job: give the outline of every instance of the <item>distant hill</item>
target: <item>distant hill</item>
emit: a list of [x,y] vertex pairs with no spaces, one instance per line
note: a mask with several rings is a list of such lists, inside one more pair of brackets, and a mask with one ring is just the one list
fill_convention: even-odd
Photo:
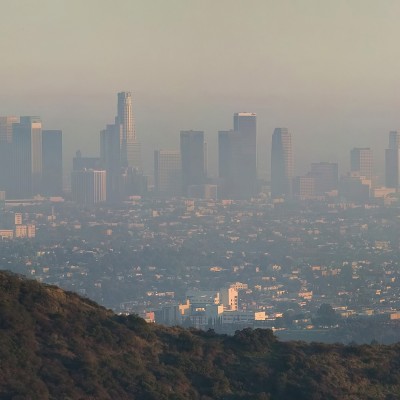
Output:
[[328,399],[400,399],[400,346],[363,345],[357,346],[310,344],[299,342],[279,342],[270,330],[248,329],[236,332],[234,336],[216,335],[213,331],[206,332],[150,325],[135,316],[118,316],[88,300],[53,286],[44,285],[7,272],[0,272],[0,400],[37,399],[83,399],[141,399],[201,400],[214,399],[285,399],[307,400]]

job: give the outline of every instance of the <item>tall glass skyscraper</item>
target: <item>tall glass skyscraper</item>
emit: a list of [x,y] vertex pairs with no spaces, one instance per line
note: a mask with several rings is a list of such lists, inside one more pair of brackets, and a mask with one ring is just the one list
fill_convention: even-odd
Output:
[[350,155],[351,167],[351,171],[356,173],[360,176],[364,177],[367,179],[372,179],[373,171],[373,156],[371,148],[352,148]]
[[292,143],[291,135],[287,128],[276,128],[272,136],[271,159],[271,196],[274,198],[284,197],[285,198],[291,198],[292,196],[293,162]]
[[134,119],[132,105],[132,96],[130,92],[120,92],[118,95],[117,116],[115,120],[117,125],[121,125],[122,127],[120,139],[121,151],[121,162],[123,167],[132,167],[141,169],[141,151],[140,144],[136,139]]
[[386,187],[398,189],[400,185],[400,134],[396,131],[391,131],[389,134],[389,148],[385,152],[385,183]]
[[42,188],[42,193],[49,196],[61,196],[63,192],[63,186],[62,141],[62,130],[42,130],[42,167],[43,171]]
[[12,195],[17,198],[30,198],[32,195],[41,194],[42,174],[42,123],[40,117],[26,116],[20,118],[20,123],[13,124],[13,136],[12,140],[13,152],[13,185]]
[[5,190],[9,195],[13,185],[12,178],[13,180],[11,164],[12,166],[12,143],[13,125],[20,122],[20,118],[16,116],[5,116],[0,118],[0,190]]
[[207,155],[206,148],[206,144],[204,140],[204,131],[195,131],[192,130],[188,131],[180,131],[180,143],[182,167],[183,195],[187,195],[188,187],[192,185],[200,185],[205,184],[207,172],[206,165]]
[[242,112],[234,114],[234,129],[229,131],[219,131],[218,137],[219,155],[219,176],[223,180],[222,187],[223,196],[238,198],[247,198],[257,194],[257,144],[256,113]]

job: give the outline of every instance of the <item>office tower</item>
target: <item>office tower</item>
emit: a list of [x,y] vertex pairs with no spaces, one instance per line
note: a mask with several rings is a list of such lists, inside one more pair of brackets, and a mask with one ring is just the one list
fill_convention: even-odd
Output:
[[234,114],[234,124],[233,131],[238,132],[237,139],[237,146],[234,146],[234,161],[236,165],[237,183],[238,197],[246,197],[254,195],[257,193],[257,141],[256,118],[256,113],[241,112]]
[[361,177],[365,177],[367,179],[371,180],[372,178],[373,161],[372,150],[369,148],[353,148],[350,153],[351,165],[351,172],[356,173]]
[[232,130],[227,131],[218,131],[218,157],[219,177],[226,180],[231,178],[232,162],[232,145],[234,142],[234,137],[236,133]]
[[338,163],[320,162],[318,163],[312,163],[311,166],[310,177],[314,178],[315,190],[315,195],[323,195],[327,192],[338,189]]
[[10,193],[12,186],[12,139],[13,124],[18,123],[20,121],[19,117],[13,116],[5,116],[0,118],[0,190],[2,189]]
[[342,176],[339,183],[339,196],[349,201],[360,203],[365,203],[369,201],[371,189],[371,179],[368,179],[361,175],[357,172],[353,172],[345,176]]
[[42,137],[42,194],[49,196],[61,196],[63,192],[63,179],[62,134],[62,130],[42,130]]
[[183,194],[187,195],[188,188],[192,185],[200,185],[205,184],[207,172],[206,167],[206,144],[204,141],[204,131],[195,131],[192,130],[188,131],[180,131],[180,143],[182,167]]
[[142,171],[141,171],[136,168],[129,167],[123,169],[120,179],[120,194],[121,198],[128,198],[132,196],[145,196],[148,192],[148,181],[147,176],[144,175]]
[[72,194],[73,200],[80,204],[89,206],[106,201],[106,170],[83,169],[85,170],[76,170],[72,172],[71,182]]
[[391,131],[389,134],[389,148],[385,150],[385,186],[389,188],[395,188],[396,190],[399,188],[400,180],[400,134],[396,131]]
[[116,201],[120,199],[120,194],[121,160],[121,154],[120,139],[122,132],[122,125],[116,124],[112,125],[107,125],[106,129],[100,132],[100,159],[102,167],[107,171],[107,201]]
[[5,191],[0,191],[0,228],[4,228],[5,224],[5,205],[6,195]]
[[238,291],[234,288],[222,288],[219,293],[220,295],[220,304],[222,304],[223,305],[225,310],[237,311],[238,309]]
[[0,117],[0,143],[12,143],[13,128],[13,124],[18,123],[20,122],[20,118],[15,116],[7,116],[3,117]]
[[132,191],[128,188],[123,187],[128,181],[125,177],[134,175],[126,170],[131,169],[136,169],[138,174],[141,169],[141,147],[136,138],[133,113],[132,108],[132,97],[130,92],[118,92],[117,114],[114,124],[110,125],[100,132],[101,165],[107,172],[107,201],[118,201]]
[[300,200],[304,200],[312,198],[315,196],[315,181],[313,177],[309,176],[300,176],[293,178],[292,186],[293,196],[298,199]]
[[218,136],[219,168],[219,176],[222,181],[221,188],[222,196],[238,198],[247,198],[257,194],[257,177],[256,114],[252,113],[234,113],[234,129],[226,131],[219,131]]
[[155,190],[159,195],[178,196],[182,194],[182,175],[181,156],[179,151],[171,150],[156,150],[154,153],[154,174]]
[[390,131],[389,134],[389,149],[396,149],[400,147],[400,136],[398,132],[396,131]]
[[271,159],[271,197],[276,198],[282,197],[291,198],[292,194],[293,163],[292,143],[291,136],[287,128],[276,128],[272,136]]
[[13,134],[12,138],[13,156],[13,169],[12,173],[13,177],[12,188],[12,196],[16,198],[29,198],[41,192],[42,174],[42,123],[40,117],[28,116],[20,117],[20,123],[13,124]]
[[136,137],[133,112],[132,107],[132,96],[130,92],[120,92],[118,95],[117,116],[115,120],[116,125],[121,125],[122,129],[120,138],[121,154],[121,164],[125,167],[133,167],[141,169],[141,149],[140,144],[137,140]]

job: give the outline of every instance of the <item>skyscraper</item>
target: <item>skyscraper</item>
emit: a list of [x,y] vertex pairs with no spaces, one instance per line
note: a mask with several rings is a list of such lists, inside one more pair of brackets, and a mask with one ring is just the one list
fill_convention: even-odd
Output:
[[178,150],[156,150],[154,153],[154,174],[155,190],[159,195],[180,196],[182,192],[182,171],[181,156]]
[[280,197],[291,198],[292,196],[293,163],[292,142],[291,135],[287,128],[276,128],[272,136],[271,159],[271,197],[276,198]]
[[392,188],[399,189],[400,179],[400,134],[396,131],[391,131],[389,134],[389,148],[385,152],[385,187]]
[[365,177],[367,179],[371,180],[373,175],[373,159],[372,150],[369,148],[353,148],[350,153],[351,167],[351,172],[356,173],[361,177]]
[[255,113],[244,112],[234,113],[234,131],[238,132],[237,139],[237,145],[233,147],[234,161],[236,169],[235,174],[237,177],[238,184],[237,186],[239,197],[248,197],[256,194],[257,190],[257,140],[256,117]]
[[106,170],[101,170],[86,169],[82,170],[76,170],[72,172],[71,181],[72,196],[73,200],[80,204],[87,205],[92,205],[106,201]]
[[20,117],[20,123],[13,124],[13,134],[12,138],[13,156],[13,179],[12,196],[18,198],[29,198],[33,195],[41,193],[42,173],[42,123],[40,117],[32,116]]
[[256,194],[257,190],[257,150],[256,113],[234,113],[234,129],[229,131],[219,131],[218,135],[219,157],[219,175],[222,180],[222,195],[237,198],[247,198]]
[[0,142],[3,143],[12,143],[13,125],[13,124],[18,123],[20,122],[20,118],[15,116],[6,116],[4,117],[0,117]]
[[42,193],[49,196],[58,196],[62,195],[63,189],[63,169],[62,146],[62,130],[42,130],[42,167],[43,171],[42,180]]
[[11,191],[12,185],[12,140],[13,124],[20,122],[20,118],[15,116],[7,116],[3,117],[0,117],[0,190],[4,190],[7,192]]
[[320,162],[318,163],[312,163],[311,166],[310,177],[314,178],[315,188],[315,194],[319,195],[323,195],[327,192],[338,189],[338,163]]
[[102,167],[106,170],[107,178],[107,201],[114,201],[119,200],[121,189],[120,191],[121,170],[122,166],[121,153],[120,139],[122,132],[122,125],[116,124],[111,125],[107,125],[106,129],[100,132],[100,159]]
[[123,186],[128,182],[126,177],[143,175],[141,172],[141,147],[136,138],[133,112],[132,109],[132,96],[130,92],[118,92],[117,114],[114,124],[110,125],[100,132],[100,138],[101,166],[107,171],[107,201],[118,201],[133,191]]
[[218,131],[218,156],[219,176],[221,179],[226,180],[231,179],[232,172],[232,161],[233,155],[232,146],[234,142],[234,136],[238,134],[232,130],[227,131]]
[[300,200],[304,200],[312,198],[315,196],[315,181],[313,177],[309,176],[298,176],[294,178],[293,177],[292,186],[293,197]]
[[133,167],[141,169],[141,152],[140,143],[137,141],[136,136],[132,106],[132,96],[130,92],[120,92],[118,95],[117,116],[115,120],[115,123],[122,126],[121,137],[120,135],[121,157],[121,164],[125,167]]
[[205,184],[207,172],[206,165],[206,144],[204,140],[204,131],[195,131],[191,130],[189,131],[181,131],[180,136],[180,143],[182,167],[182,172],[183,192],[186,196],[187,194],[188,187],[192,185],[200,185]]

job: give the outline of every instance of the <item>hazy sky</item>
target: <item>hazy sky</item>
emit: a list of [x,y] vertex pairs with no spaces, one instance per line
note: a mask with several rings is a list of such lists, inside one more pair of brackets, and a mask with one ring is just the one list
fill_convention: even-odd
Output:
[[384,149],[387,145],[389,131],[400,127],[400,23],[400,2],[396,0],[313,0],[291,1],[245,0],[1,0],[0,48],[2,55],[0,61],[0,115],[41,115],[45,128],[64,130],[65,164],[69,165],[73,153],[77,148],[90,155],[97,154],[99,132],[105,124],[113,122],[116,111],[116,92],[133,91],[137,135],[142,143],[146,169],[151,170],[153,148],[178,148],[180,130],[192,129],[204,130],[209,144],[211,170],[215,172],[217,131],[231,128],[233,112],[254,111],[258,116],[259,167],[262,174],[270,169],[270,140],[274,127],[286,126],[292,131],[295,162],[299,173],[306,173],[310,161],[339,161],[342,172],[348,169],[350,148],[355,147],[373,147],[377,173],[382,173]]

